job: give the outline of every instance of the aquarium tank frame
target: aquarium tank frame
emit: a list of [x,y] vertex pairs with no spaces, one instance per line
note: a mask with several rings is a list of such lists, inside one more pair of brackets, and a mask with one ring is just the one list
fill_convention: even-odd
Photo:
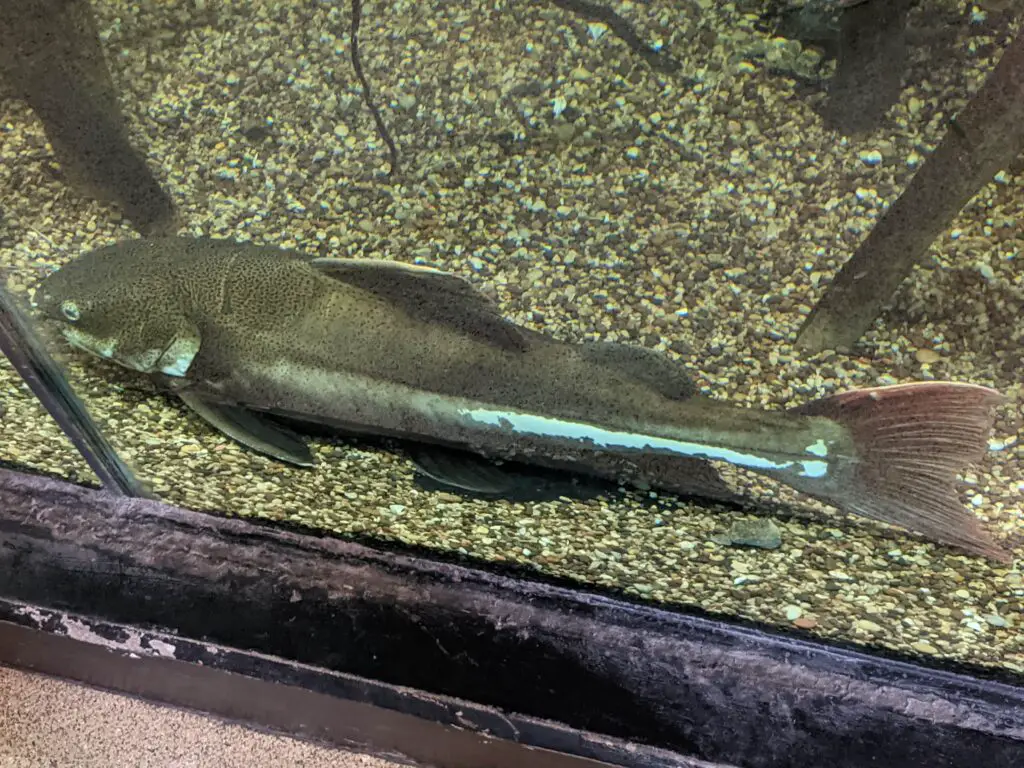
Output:
[[[311,534],[309,530],[197,512],[141,497],[131,478],[37,344],[11,304],[0,303],[0,346],[106,484],[102,490],[0,468],[0,662],[392,759],[444,768],[620,766],[624,768],[783,768],[788,766],[972,768],[982,759],[989,768],[1024,766],[1024,678],[1011,672],[814,639],[778,627],[661,606],[529,571],[405,546]],[[87,4],[38,0],[2,9],[0,63],[41,118],[57,156],[146,235],[176,231],[179,214],[130,140]],[[1020,153],[1020,119],[1024,42],[1021,37],[926,166],[927,170],[854,261],[889,266],[887,274],[858,286],[877,302],[834,295],[809,315],[801,342],[810,348],[853,342],[945,224],[997,167]],[[550,0],[553,6],[606,26],[654,71],[672,71],[680,66],[664,51],[648,44],[612,10],[585,0]],[[394,175],[400,159],[358,58],[359,0],[351,4],[351,63]],[[893,3],[900,38],[909,2]],[[37,22],[45,17],[62,26],[63,38]],[[932,211],[930,226],[901,226]],[[860,61],[847,50],[840,76]],[[75,132],[70,113],[89,124],[90,131]],[[33,55],[13,58],[14,40]]]
[[989,766],[1018,766],[1024,751],[1024,685],[990,670],[955,668],[798,638],[775,629],[665,609],[517,572],[444,561],[410,549],[389,549],[203,513],[0,469],[0,662],[376,754],[435,766],[753,766],[830,765],[970,766],[983,754]]

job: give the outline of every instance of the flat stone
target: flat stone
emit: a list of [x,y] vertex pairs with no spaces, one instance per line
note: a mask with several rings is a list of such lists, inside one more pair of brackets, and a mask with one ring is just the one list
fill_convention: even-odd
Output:
[[713,542],[726,546],[749,546],[768,549],[778,548],[781,544],[781,534],[776,524],[770,519],[762,518],[754,520],[741,520],[734,523],[726,533],[714,535],[710,537]]

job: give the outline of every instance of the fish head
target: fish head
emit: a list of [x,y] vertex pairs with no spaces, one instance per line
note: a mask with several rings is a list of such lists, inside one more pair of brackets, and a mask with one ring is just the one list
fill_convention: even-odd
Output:
[[199,351],[201,333],[188,316],[185,305],[174,285],[173,274],[156,263],[124,258],[114,248],[87,253],[48,276],[36,289],[33,305],[45,318],[56,323],[64,337],[73,346],[136,371],[184,377]]

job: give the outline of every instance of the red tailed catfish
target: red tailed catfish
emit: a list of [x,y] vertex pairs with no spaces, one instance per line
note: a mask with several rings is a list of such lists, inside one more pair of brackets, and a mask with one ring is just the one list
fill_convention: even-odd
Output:
[[[954,486],[958,470],[984,453],[999,393],[968,383],[924,382],[848,391],[785,410],[751,410],[698,394],[678,364],[650,350],[606,343],[575,345],[514,325],[463,278],[428,268],[382,261],[314,258],[274,248],[207,239],[173,238],[129,241],[85,253],[47,278],[36,293],[36,306],[59,323],[70,344],[153,377],[217,429],[254,450],[297,464],[313,463],[305,442],[274,417],[282,417],[358,434],[390,436],[491,458],[510,460],[684,492],[722,496],[724,483],[705,460],[725,461],[774,478],[842,510],[910,528],[934,540],[1003,561],[1009,558],[959,500]],[[462,483],[441,461],[425,470],[437,479]]]

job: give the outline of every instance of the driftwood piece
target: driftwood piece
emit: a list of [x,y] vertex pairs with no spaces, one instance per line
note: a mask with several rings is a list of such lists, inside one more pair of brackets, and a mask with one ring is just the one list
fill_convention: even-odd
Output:
[[841,14],[836,69],[828,88],[828,99],[822,111],[828,125],[846,135],[866,134],[880,126],[889,108],[899,100],[908,59],[906,28],[911,0],[869,0],[846,8]]
[[159,185],[139,152],[132,146],[103,55],[89,0],[0,0],[0,73],[41,119],[51,146],[69,182],[91,197],[115,203],[143,235],[170,233],[176,228],[176,214],[170,197]]
[[884,214],[847,264],[842,268],[800,330],[796,345],[811,351],[851,347],[871,325],[908,275],[925,257],[931,243],[950,225],[952,219],[999,170],[1008,166],[1024,149],[1024,31],[1014,38],[980,90],[951,123],[944,138],[923,164],[902,194]]

